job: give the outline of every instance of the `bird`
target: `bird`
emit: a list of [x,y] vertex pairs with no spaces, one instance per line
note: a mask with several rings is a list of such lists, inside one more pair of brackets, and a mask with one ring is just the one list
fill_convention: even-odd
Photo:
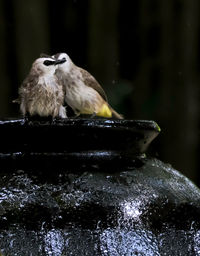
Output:
[[109,105],[107,97],[105,92],[101,86],[93,76],[87,71],[75,65],[70,58],[66,53],[59,53],[51,56],[55,61],[58,66],[56,70],[56,75],[61,82],[65,89],[65,102],[71,107],[77,117],[81,114],[91,115],[91,117],[98,116],[108,118],[113,118],[123,119],[122,115],[119,114]]
[[21,85],[18,92],[19,94],[19,98],[12,102],[18,102],[20,105],[20,110],[24,117],[28,116],[30,117],[35,116],[57,118],[67,118],[66,110],[64,106],[63,107],[64,101],[64,92],[63,87],[59,80],[55,74],[56,66],[59,61],[55,64],[55,59],[48,57],[41,57],[36,59],[33,63],[29,73]]

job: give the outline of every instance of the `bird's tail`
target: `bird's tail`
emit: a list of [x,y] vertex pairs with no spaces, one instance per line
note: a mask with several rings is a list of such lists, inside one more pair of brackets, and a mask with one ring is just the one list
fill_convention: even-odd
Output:
[[124,119],[124,117],[120,114],[115,111],[111,106],[110,109],[112,112],[112,117],[116,118],[117,119]]

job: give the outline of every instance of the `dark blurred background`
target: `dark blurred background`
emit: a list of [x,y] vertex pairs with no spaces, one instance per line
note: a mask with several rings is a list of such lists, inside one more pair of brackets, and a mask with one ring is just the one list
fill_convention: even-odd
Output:
[[0,118],[20,117],[18,105],[12,104],[12,100],[16,98],[18,87],[28,73],[32,63],[41,53],[54,54],[58,52],[66,52],[77,65],[86,69],[95,76],[104,88],[113,107],[128,119],[151,119],[157,121],[163,131],[151,146],[151,155],[171,164],[200,186],[199,163],[198,157],[200,152],[200,117],[199,113],[200,105],[199,97],[200,93],[200,14],[200,0],[194,0],[56,0],[0,0]]

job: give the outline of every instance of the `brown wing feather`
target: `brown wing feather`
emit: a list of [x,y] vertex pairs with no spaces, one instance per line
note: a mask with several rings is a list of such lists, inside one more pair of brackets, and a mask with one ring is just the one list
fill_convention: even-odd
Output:
[[30,72],[28,76],[26,77],[22,83],[22,84],[19,89],[19,101],[21,101],[21,99],[25,97],[26,94],[29,90],[30,92],[33,86],[38,84],[39,78],[38,74],[35,73],[37,72],[32,72],[34,71]]
[[29,88],[31,86],[32,88],[33,84],[37,84],[39,79],[39,75],[35,72],[30,72],[28,76],[23,80],[25,81],[23,81],[21,86],[25,88]]
[[85,70],[81,68],[79,68],[81,73],[84,80],[85,85],[86,85],[93,88],[93,89],[97,91],[106,102],[108,101],[107,98],[107,96],[105,92],[98,82],[97,81],[90,73]]

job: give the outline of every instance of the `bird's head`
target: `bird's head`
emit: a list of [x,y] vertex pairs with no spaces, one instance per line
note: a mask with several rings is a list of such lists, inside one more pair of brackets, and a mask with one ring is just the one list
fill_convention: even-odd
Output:
[[63,70],[65,72],[70,71],[70,70],[73,65],[73,63],[69,56],[65,53],[59,53],[54,55],[51,57],[55,59],[55,64],[59,66],[58,67],[59,70]]
[[55,59],[54,59],[51,57],[41,57],[37,59],[33,62],[32,69],[36,71],[36,72],[44,75],[47,74],[54,74],[56,70],[56,66]]

